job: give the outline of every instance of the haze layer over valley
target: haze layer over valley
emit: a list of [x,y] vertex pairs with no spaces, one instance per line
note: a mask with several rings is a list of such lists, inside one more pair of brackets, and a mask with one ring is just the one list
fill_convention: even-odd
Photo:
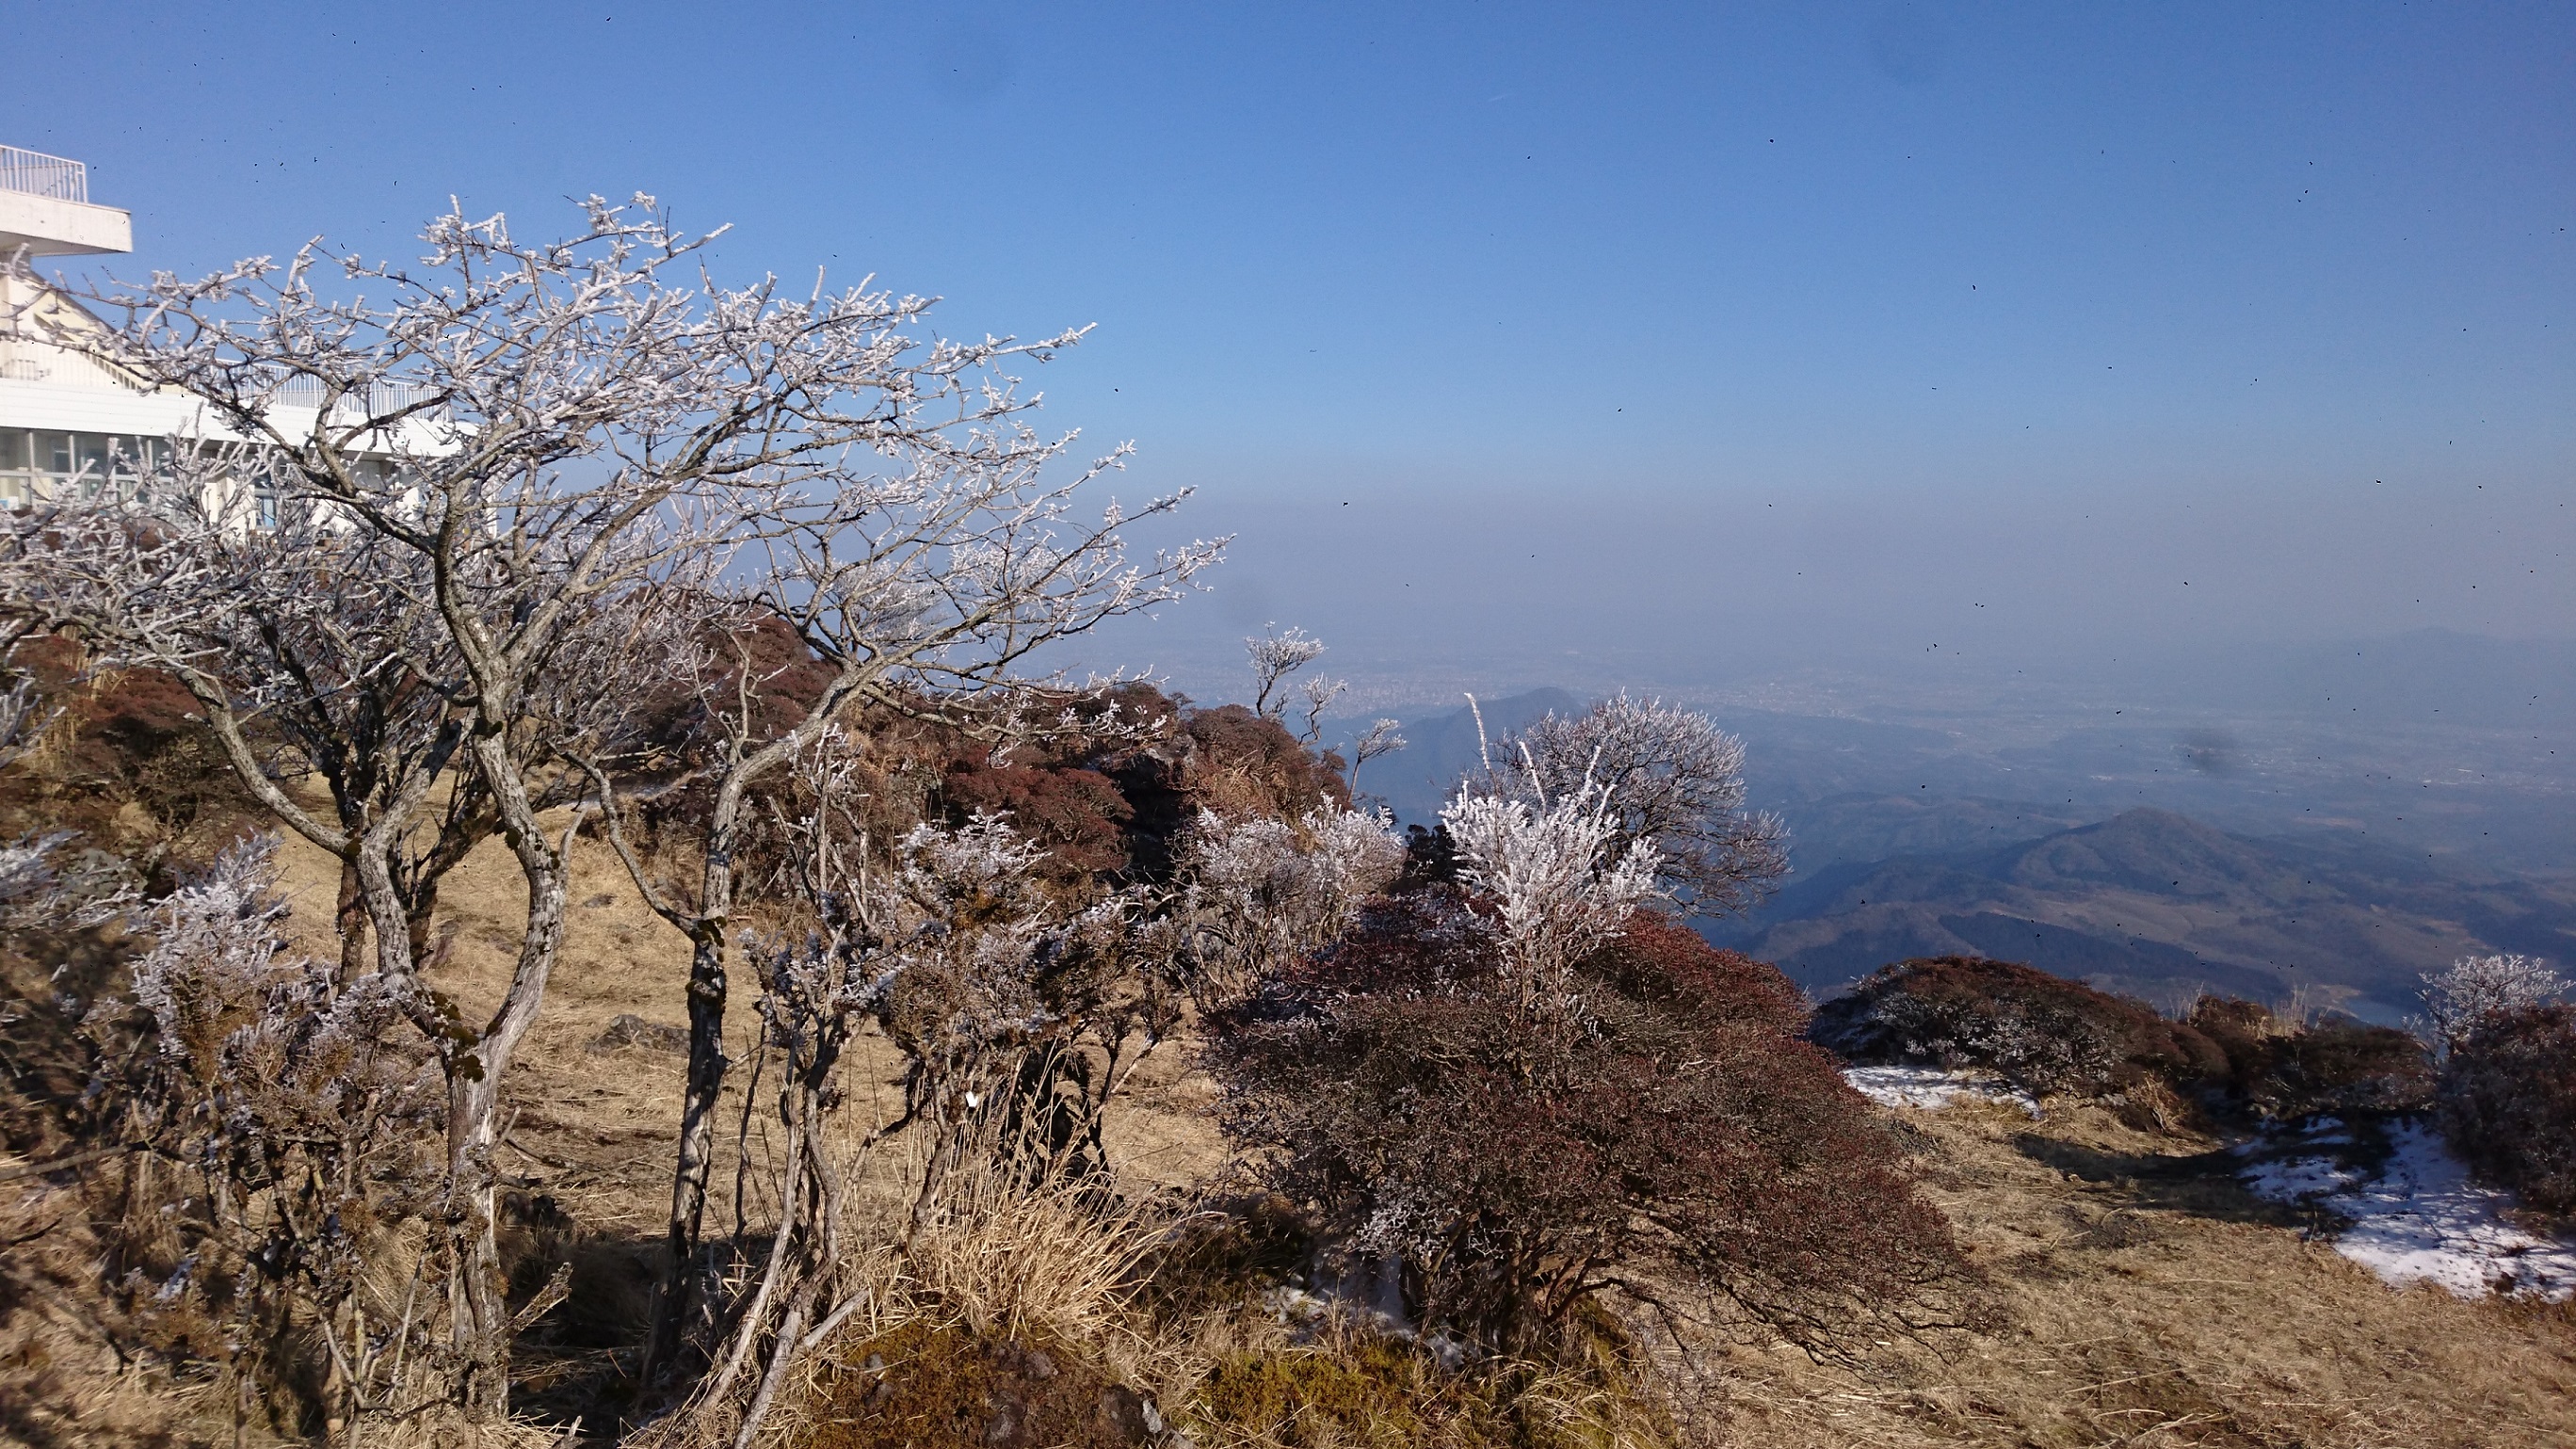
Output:
[[[1794,873],[1779,895],[1749,916],[1710,927],[1712,938],[1777,963],[1812,991],[1828,993],[1892,959],[1972,953],[2025,961],[2155,1001],[2183,1004],[2202,989],[2279,1000],[2295,995],[2389,1022],[2409,1011],[2417,976],[2470,952],[2515,951],[2564,960],[2576,937],[2576,645],[2476,638],[2430,630],[2381,639],[2151,656],[2122,668],[1996,675],[1964,666],[1863,672],[1810,668],[1666,693],[1711,713],[1746,741],[1751,802],[1789,822]],[[1409,822],[1432,822],[1448,787],[1478,763],[1476,723],[1462,701],[1389,702],[1381,713],[1402,720],[1409,747],[1370,764],[1362,783]],[[1587,702],[1572,688],[1514,686],[1477,690],[1493,739]],[[1327,720],[1326,741],[1347,740],[1374,715]]]
[[727,6],[161,7],[58,0],[12,12],[0,113],[0,1325],[0,1449],[1956,1449],[2495,1449],[2576,1444],[2576,716],[2576,9],[2361,3],[1250,6]]

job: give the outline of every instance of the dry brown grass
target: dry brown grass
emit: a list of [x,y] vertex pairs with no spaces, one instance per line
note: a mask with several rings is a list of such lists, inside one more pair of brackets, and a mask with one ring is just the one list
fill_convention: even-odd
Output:
[[1623,1377],[1569,1367],[1487,1362],[1471,1373],[1452,1372],[1412,1345],[1359,1332],[1328,1332],[1312,1342],[1249,1349],[1217,1359],[1181,1416],[1201,1449],[1503,1449],[1666,1449],[1675,1442],[1671,1423]]
[[1079,1182],[1018,1186],[1001,1173],[986,1170],[955,1173],[938,1211],[914,1237],[903,1260],[914,1292],[980,1332],[1040,1330],[1076,1342],[1108,1346],[1126,1340],[1145,1345],[1133,1303],[1140,1267],[1158,1243],[1164,1225],[1150,1208],[1137,1200],[1110,1200]]
[[[1160,1239],[1166,1216],[1143,1202],[1115,1200],[1079,1182],[1026,1182],[973,1164],[952,1175],[939,1207],[895,1249],[897,1215],[885,1205],[855,1211],[846,1236],[871,1246],[849,1269],[852,1287],[864,1287],[864,1307],[800,1363],[797,1389],[783,1396],[763,1426],[760,1443],[779,1446],[879,1444],[907,1418],[925,1415],[952,1429],[972,1418],[972,1440],[998,1412],[1031,1423],[1089,1421],[1090,1402],[1110,1385],[1152,1383],[1172,1367],[1170,1346],[1136,1305],[1141,1267]],[[923,1444],[946,1444],[940,1433],[914,1426]],[[731,1426],[723,1408],[715,1405],[708,1422]],[[1057,1403],[1069,1393],[1084,1404]]]
[[[202,1365],[176,1378],[156,1361],[122,1356],[115,1342],[140,1326],[124,1320],[95,1279],[101,1247],[84,1222],[99,1203],[70,1173],[12,1181],[0,1190],[0,1445],[47,1449],[265,1449],[307,1442],[278,1429],[278,1415],[292,1419],[293,1408],[281,1399],[263,1404],[240,1378],[219,1365]],[[528,1421],[478,1426],[423,1417],[396,1424],[373,1424],[339,1441],[347,1449],[546,1449],[561,1440],[560,1430]]]
[[[1763,1449],[1884,1449],[1915,1445],[2065,1446],[2410,1446],[2576,1446],[2576,1322],[2568,1311],[2455,1301],[2431,1288],[2398,1293],[2299,1234],[2300,1223],[2236,1189],[2205,1139],[2137,1130],[2096,1109],[2070,1109],[2036,1125],[2009,1108],[1907,1114],[1925,1152],[1931,1192],[1992,1282],[1995,1329],[1876,1345],[1854,1364],[1827,1367],[1748,1339],[1701,1360],[1713,1441]],[[883,1266],[914,1285],[850,1334],[881,1335],[941,1303],[942,1322],[966,1325],[966,1304],[995,1331],[1061,1340],[1174,1410],[1207,1447],[1372,1442],[1368,1429],[1309,1412],[1302,1426],[1229,1423],[1188,1411],[1221,1367],[1270,1362],[1386,1398],[1378,1423],[1422,1422],[1420,1396],[1455,1391],[1412,1360],[1367,1367],[1364,1335],[1302,1341],[1264,1312],[1244,1306],[1156,1317],[1113,1290],[1147,1222],[1075,1217],[1067,1203],[995,1203],[954,1220],[955,1237],[925,1244],[920,1267]],[[588,1050],[619,1015],[679,1021],[685,943],[645,911],[608,850],[576,843],[569,942],[540,1023],[511,1071],[514,1120],[503,1162],[520,1189],[558,1204],[597,1262],[602,1295],[642,1273],[666,1205],[681,1059],[647,1045]],[[119,1368],[101,1337],[80,1327],[77,1242],[44,1242],[69,1277],[16,1298],[0,1331],[1,1444],[229,1443],[229,1416],[217,1385],[178,1389]],[[1112,1117],[1113,1154],[1129,1186],[1185,1186],[1221,1166],[1207,1080],[1166,1047]],[[454,942],[432,978],[474,1011],[499,997],[523,900],[516,869],[494,844],[449,878],[439,928]],[[1530,1375],[1514,1423],[1558,1415],[1564,1443],[1644,1444],[1657,1433],[1595,1375]],[[326,951],[336,876],[292,840],[283,852],[305,950]],[[894,1055],[865,1038],[853,1064],[851,1124],[895,1108]],[[0,1187],[9,1236],[44,1227],[52,1198],[27,1179]],[[873,1212],[892,1207],[899,1153],[888,1152],[858,1194]],[[730,1204],[733,1162],[718,1164],[719,1199]],[[775,1442],[796,1443],[791,1415]]]
[[76,1188],[58,1180],[19,1180],[0,1188],[0,1282],[0,1443],[50,1449],[97,1445],[196,1446],[230,1441],[228,1387],[210,1378],[182,1384],[122,1360],[108,1337],[113,1315],[96,1292],[94,1265],[99,1247],[81,1221],[87,1206]]
[[1991,1334],[1882,1345],[1856,1365],[1832,1368],[1752,1345],[1732,1349],[1718,1374],[1733,1443],[1787,1449],[1969,1444],[2053,1449],[2100,1445],[2430,1449],[2576,1445],[2576,1319],[2564,1309],[2457,1300],[2429,1286],[2396,1293],[2236,1186],[2206,1140],[2137,1132],[2098,1109],[2071,1109],[2038,1126],[2008,1107],[1961,1107],[1909,1115],[1929,1153],[1934,1193],[1991,1279],[2001,1326]]

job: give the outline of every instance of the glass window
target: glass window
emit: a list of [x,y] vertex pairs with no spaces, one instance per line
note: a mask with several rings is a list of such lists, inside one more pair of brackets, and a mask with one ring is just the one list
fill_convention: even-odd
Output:
[[107,435],[83,433],[72,435],[74,470],[77,475],[83,498],[94,498],[111,483],[111,440]]
[[23,507],[38,499],[66,496],[75,488],[81,497],[94,497],[110,491],[121,500],[132,501],[145,491],[149,480],[167,468],[171,449],[166,439],[126,435],[10,428],[0,430],[0,506]]
[[27,429],[0,428],[0,507],[15,509],[27,507],[34,495],[33,456],[33,436]]
[[[0,427],[0,509],[21,509],[48,500],[113,498],[128,505],[142,502],[170,485],[170,473],[174,460],[171,440],[163,437]],[[273,481],[260,472],[229,487],[251,494],[251,521],[263,528],[276,527],[280,499]]]

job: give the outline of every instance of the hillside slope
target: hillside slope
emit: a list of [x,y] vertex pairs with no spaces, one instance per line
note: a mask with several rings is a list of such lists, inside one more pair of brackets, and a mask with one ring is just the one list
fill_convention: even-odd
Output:
[[[1899,1129],[1926,1163],[1932,1193],[1990,1283],[1979,1329],[1880,1343],[1851,1364],[1821,1365],[1751,1334],[1735,1337],[1685,1372],[1709,1411],[1710,1442],[1752,1449],[1892,1449],[1939,1445],[2074,1446],[2516,1446],[2576,1445],[2576,1321],[2567,1310],[2454,1299],[2430,1288],[2396,1292],[2302,1233],[2314,1225],[2243,1192],[2216,1140],[2135,1132],[2094,1109],[2055,1110],[2036,1123],[2014,1108],[1970,1105],[1899,1116]],[[557,1422],[595,1398],[638,1325],[677,1124],[677,1057],[616,1019],[677,1020],[684,956],[674,935],[645,912],[608,851],[579,841],[570,942],[544,1020],[512,1077],[505,1171],[513,1187],[547,1208],[546,1234],[574,1254],[578,1292],[525,1347],[524,1409]],[[51,1446],[232,1443],[221,1403],[154,1390],[63,1318],[17,1342],[0,1396],[0,1441]],[[1209,1086],[1177,1042],[1153,1058],[1118,1111],[1113,1157],[1131,1184],[1204,1182],[1226,1159],[1210,1121]],[[472,1009],[498,991],[522,898],[499,845],[486,845],[455,877],[437,934],[450,944],[433,975]],[[316,853],[290,842],[284,852],[300,944],[326,948],[331,876]],[[13,1238],[59,1220],[70,1200],[68,1183],[21,1179],[0,1230]],[[2117,875],[2116,842],[2039,853],[2025,878]],[[860,1095],[888,1091],[889,1056],[863,1050],[851,1083]],[[727,1139],[743,1099],[729,1093]],[[1238,1442],[1218,1428],[1199,1443]]]
[[1810,989],[1829,990],[1890,961],[1916,956],[1970,953],[2020,961],[2159,1002],[2204,988],[2273,1001],[2296,992],[2388,1020],[2410,1009],[2416,976],[2472,952],[2518,951],[2565,960],[2576,946],[2576,883],[2472,875],[2326,838],[2256,839],[2233,835],[2168,811],[2143,809],[1998,849],[1834,865],[1791,885],[1752,919],[1720,931],[1721,940],[1778,965]]
[[1716,1390],[1727,1411],[1729,1443],[1752,1449],[1908,1449],[1937,1445],[2234,1449],[2545,1449],[2576,1444],[2576,1318],[2568,1309],[2493,1299],[2465,1301],[2425,1285],[2394,1291],[2320,1241],[2333,1228],[2252,1197],[2233,1178],[2237,1159],[2209,1137],[2135,1132],[2098,1109],[2052,1107],[2041,1122],[2004,1103],[1964,1103],[1940,1110],[1896,1113],[1928,1162],[1930,1189],[1990,1284],[1993,1319],[1977,1331],[1882,1343],[1859,1362],[1834,1366],[1746,1344],[1726,1355]]

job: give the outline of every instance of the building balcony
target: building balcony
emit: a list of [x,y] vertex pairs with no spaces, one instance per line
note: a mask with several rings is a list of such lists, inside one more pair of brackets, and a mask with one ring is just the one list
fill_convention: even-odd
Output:
[[131,215],[124,210],[89,203],[85,163],[0,145],[0,261],[23,248],[31,257],[131,252]]

